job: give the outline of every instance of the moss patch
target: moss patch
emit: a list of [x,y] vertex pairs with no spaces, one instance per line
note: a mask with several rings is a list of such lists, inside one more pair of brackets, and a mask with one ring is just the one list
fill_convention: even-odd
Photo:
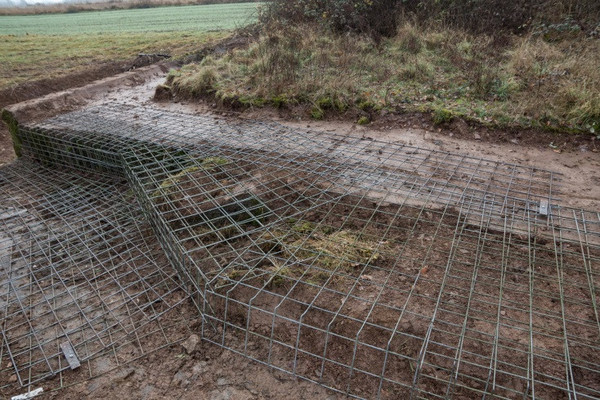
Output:
[[22,143],[21,139],[19,135],[19,125],[17,120],[12,113],[5,109],[3,109],[1,113],[1,117],[3,121],[7,124],[9,132],[10,132],[12,140],[15,153],[18,157],[22,157]]
[[357,122],[358,125],[366,125],[370,123],[371,122],[369,118],[365,116],[363,116],[359,118]]

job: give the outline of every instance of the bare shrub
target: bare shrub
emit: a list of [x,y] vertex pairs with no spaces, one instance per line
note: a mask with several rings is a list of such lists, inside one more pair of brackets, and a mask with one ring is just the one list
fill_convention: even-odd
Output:
[[408,19],[424,23],[436,23],[467,30],[472,32],[494,34],[508,32],[528,31],[533,27],[543,27],[549,31],[562,29],[559,25],[569,21],[568,26],[576,27],[581,31],[592,32],[600,22],[600,3],[596,0],[525,0],[517,1],[495,0],[424,0],[416,1],[394,0],[271,0],[262,17],[263,22],[273,21],[318,22],[336,31],[357,31],[371,34],[375,39],[394,36],[401,25],[399,21]]

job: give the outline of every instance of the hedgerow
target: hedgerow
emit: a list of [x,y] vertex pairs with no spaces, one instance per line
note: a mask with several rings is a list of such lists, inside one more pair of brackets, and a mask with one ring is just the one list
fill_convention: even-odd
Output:
[[485,33],[489,34],[510,32],[514,33],[529,31],[533,28],[543,26],[551,30],[555,27],[561,27],[567,20],[570,27],[574,26],[588,33],[600,29],[600,0],[522,0],[518,1],[496,0],[271,0],[262,16],[263,23],[277,22],[289,23],[316,22],[336,31],[355,31],[371,34],[375,37],[390,37],[395,35],[401,20],[409,18],[420,23],[434,23],[477,33]]

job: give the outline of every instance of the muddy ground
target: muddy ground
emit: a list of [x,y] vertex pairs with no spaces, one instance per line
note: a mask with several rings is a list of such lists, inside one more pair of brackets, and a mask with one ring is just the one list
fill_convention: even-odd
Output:
[[[71,83],[84,83],[95,77],[105,79],[88,86],[50,94],[12,107],[20,118],[37,120],[91,104],[113,101],[141,104],[152,103],[165,109],[210,114],[220,117],[232,118],[273,120],[291,126],[370,138],[519,164],[555,171],[562,176],[561,188],[563,203],[570,206],[596,210],[600,209],[600,142],[591,137],[578,137],[528,131],[494,131],[457,121],[445,127],[433,127],[427,115],[380,115],[369,126],[358,126],[352,121],[337,120],[315,121],[308,119],[301,109],[284,111],[256,109],[240,111],[220,109],[213,105],[174,101],[155,103],[153,99],[155,87],[162,82],[169,67],[164,65],[152,65],[114,77],[106,77],[103,72]],[[133,364],[109,372],[99,377],[47,394],[43,398],[142,398],[147,399],[170,398],[199,399],[285,399],[344,398],[317,386],[269,369],[235,354],[200,342],[191,352],[180,346],[165,348]],[[10,162],[14,157],[8,133],[4,126],[0,130],[0,165]],[[30,88],[31,98],[38,94],[43,95],[65,86],[46,82],[44,88]],[[4,107],[11,101],[5,96]],[[47,388],[58,385],[53,381]],[[14,96],[13,101],[24,100]],[[10,393],[0,393],[1,398]]]

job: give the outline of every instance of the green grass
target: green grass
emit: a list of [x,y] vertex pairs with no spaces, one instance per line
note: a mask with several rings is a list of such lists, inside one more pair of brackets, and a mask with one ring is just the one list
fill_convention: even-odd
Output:
[[368,37],[356,35],[337,35],[309,26],[297,26],[265,30],[256,43],[221,58],[208,57],[199,64],[187,65],[170,78],[170,84],[180,96],[199,97],[212,96],[223,104],[262,105],[282,106],[281,99],[290,104],[305,104],[313,119],[323,119],[326,114],[354,110],[354,115],[368,113],[374,118],[381,109],[393,112],[415,111],[431,113],[433,122],[440,125],[450,122],[456,117],[498,127],[542,127],[557,131],[598,133],[600,122],[600,41],[583,35],[558,42],[548,42],[534,35],[523,37],[512,36],[499,45],[491,36],[470,34],[445,28],[424,30],[410,24],[404,24],[396,37],[382,40],[378,46]]
[[31,81],[56,78],[96,67],[107,62],[131,60],[139,53],[168,53],[176,57],[195,51],[226,36],[233,29],[251,21],[256,15],[256,3],[243,3],[200,6],[172,7],[79,13],[0,17],[0,90]]
[[257,16],[256,10],[259,3],[234,3],[197,6],[166,7],[142,9],[118,10],[77,13],[16,16],[0,16],[0,35],[23,35],[27,34],[44,35],[70,35],[110,33],[173,32],[182,31],[201,32],[233,29],[244,25],[255,20]]
[[61,36],[30,35],[22,36],[0,36],[0,90],[30,81],[56,78],[96,67],[107,62],[131,60],[139,53],[168,53],[177,56],[196,50],[209,43],[226,36],[226,32],[177,32],[171,33],[149,32],[144,34],[108,34]]

